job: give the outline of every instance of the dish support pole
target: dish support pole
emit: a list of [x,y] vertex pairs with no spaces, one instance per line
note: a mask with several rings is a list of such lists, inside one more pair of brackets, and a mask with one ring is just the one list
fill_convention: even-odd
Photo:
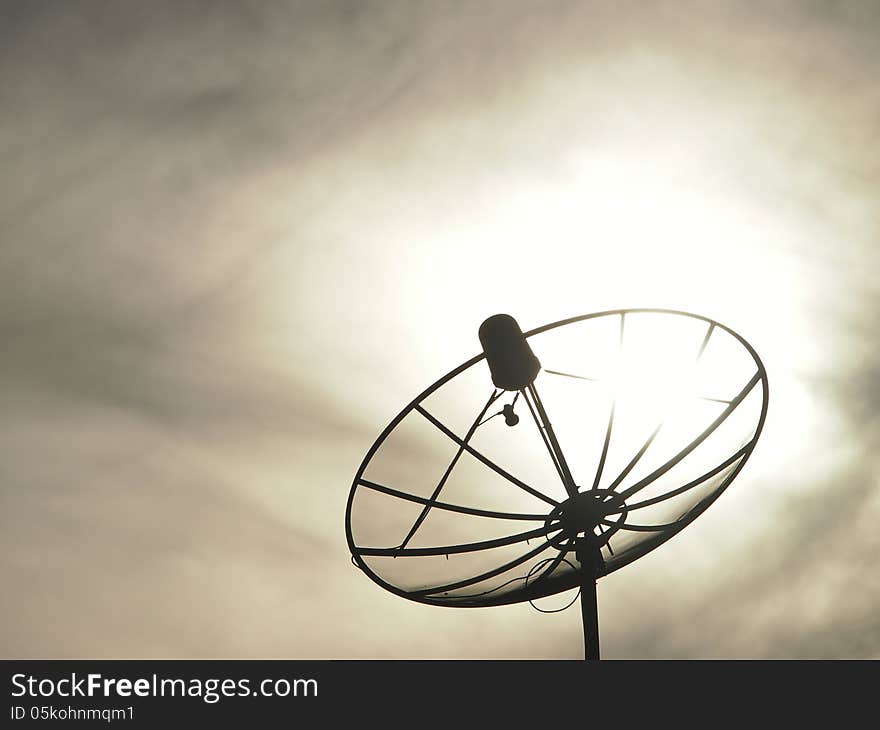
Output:
[[598,610],[596,586],[597,573],[603,562],[601,555],[598,549],[593,546],[587,538],[579,538],[576,555],[581,564],[581,574],[580,597],[584,642],[584,659],[596,661],[600,659],[599,631],[598,626]]

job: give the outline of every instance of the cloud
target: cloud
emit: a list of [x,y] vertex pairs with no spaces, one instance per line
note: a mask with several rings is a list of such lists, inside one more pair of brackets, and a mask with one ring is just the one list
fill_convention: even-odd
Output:
[[[771,420],[753,461],[715,507],[667,546],[600,584],[603,636],[615,656],[877,656],[880,648],[874,612],[880,589],[870,577],[877,499],[876,219],[876,8],[868,2],[826,5],[671,4],[339,3],[141,5],[84,2],[65,5],[4,4],[0,26],[0,155],[5,173],[0,215],[0,330],[5,346],[0,369],[4,574],[2,651],[8,656],[578,656],[580,636],[573,614],[548,621],[519,607],[447,613],[386,596],[350,566],[341,523],[348,484],[373,437],[414,393],[476,351],[476,326],[483,316],[509,308],[529,326],[607,306],[666,304],[707,310],[753,339],[771,371]],[[753,505],[760,516],[741,531],[730,515]]]

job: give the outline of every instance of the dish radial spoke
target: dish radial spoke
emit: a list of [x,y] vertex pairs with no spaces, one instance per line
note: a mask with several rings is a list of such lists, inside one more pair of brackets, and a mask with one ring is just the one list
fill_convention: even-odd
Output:
[[431,496],[399,547],[401,550],[405,548],[427,516],[454,468],[471,438],[480,424],[484,415],[494,401],[500,396],[503,391],[493,390],[491,395],[474,420],[465,437],[459,445],[458,449],[434,490]]
[[[708,479],[714,476],[722,471],[744,456],[754,442],[755,441],[751,441],[720,464],[707,472],[688,483],[663,494],[629,505],[626,508],[629,512],[656,504],[679,495],[701,484]],[[618,514],[619,512],[613,512],[607,514]]]
[[554,370],[544,369],[544,372],[549,374],[587,381],[592,382],[599,382],[599,378],[585,376]]
[[420,405],[416,405],[414,409],[422,415],[443,433],[458,444],[463,445],[465,450],[495,472],[523,490],[552,506],[557,506],[559,502],[523,482],[493,462],[471,446],[467,444],[452,431]]
[[431,501],[427,498],[404,492],[361,478],[357,481],[363,487],[401,499],[422,504],[430,503],[434,509],[456,512],[474,516],[508,520],[544,521],[547,515],[535,514],[497,512],[437,501]]
[[723,423],[748,394],[760,379],[760,371],[755,374],[725,409],[705,430],[676,455],[634,485],[620,493],[621,498],[625,500],[645,487],[670,470],[693,451]]
[[597,491],[599,486],[607,456],[608,451],[613,428],[615,410],[616,406],[616,401],[612,399],[602,450],[592,486],[592,491]]
[[401,549],[397,547],[380,548],[360,547],[355,548],[358,555],[363,556],[396,557],[414,557],[439,556],[479,551],[527,541],[533,538],[542,537],[562,529],[562,525],[558,522],[532,530],[486,541],[453,545],[421,548],[409,548]]
[[496,568],[473,577],[448,584],[420,590],[411,591],[409,595],[418,596],[427,596],[442,592],[450,591],[476,584],[494,577],[522,564],[552,546],[549,541],[545,541],[544,543],[522,555]]

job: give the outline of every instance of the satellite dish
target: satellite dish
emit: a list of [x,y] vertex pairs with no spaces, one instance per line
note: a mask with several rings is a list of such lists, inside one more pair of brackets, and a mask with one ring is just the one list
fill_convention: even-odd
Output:
[[524,333],[510,315],[496,315],[483,322],[478,333],[484,351],[456,368],[422,392],[393,419],[370,448],[354,478],[346,509],[346,533],[353,563],[382,588],[411,600],[439,606],[482,607],[531,601],[579,587],[584,627],[585,659],[599,659],[596,580],[636,560],[680,532],[716,500],[746,464],[761,432],[767,412],[768,386],[766,371],[753,346],[730,328],[700,315],[664,309],[624,309],[588,314],[549,324]]

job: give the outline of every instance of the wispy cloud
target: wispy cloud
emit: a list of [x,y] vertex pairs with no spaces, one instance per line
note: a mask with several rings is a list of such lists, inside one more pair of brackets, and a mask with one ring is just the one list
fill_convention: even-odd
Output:
[[[5,3],[0,28],[0,164],[4,172],[0,219],[0,365],[3,616],[2,651],[6,656],[578,656],[580,635],[572,616],[547,620],[520,607],[449,613],[383,594],[349,564],[342,523],[347,487],[371,440],[402,405],[431,380],[476,352],[476,326],[486,314],[511,309],[527,326],[607,306],[670,305],[708,311],[753,338],[771,370],[771,420],[753,461],[714,508],[669,545],[600,584],[603,637],[616,656],[876,656],[880,651],[875,572],[878,475],[877,248],[877,8],[872,4],[754,4],[428,3],[151,3],[142,5]],[[726,504],[761,515],[741,531]]]

